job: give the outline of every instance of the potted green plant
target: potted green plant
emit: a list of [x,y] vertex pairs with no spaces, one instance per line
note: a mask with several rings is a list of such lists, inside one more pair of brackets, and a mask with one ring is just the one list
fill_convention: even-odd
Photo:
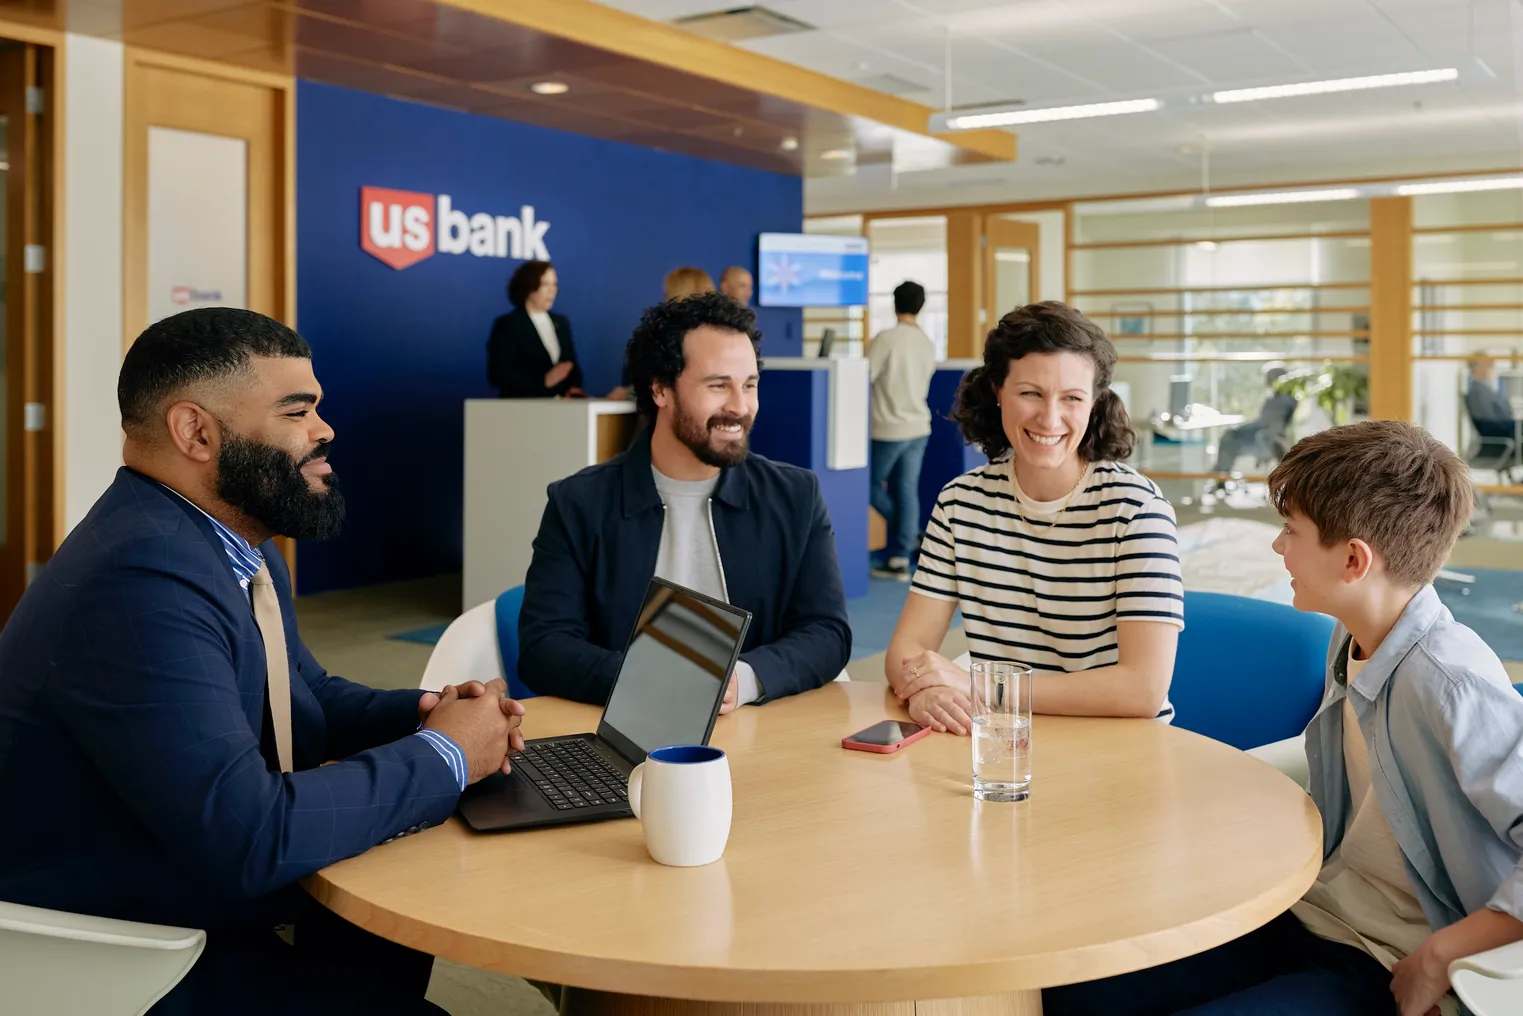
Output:
[[1274,384],[1275,391],[1290,395],[1299,401],[1311,397],[1337,425],[1348,424],[1355,406],[1368,398],[1368,377],[1362,365],[1325,363],[1320,370],[1310,370],[1290,373]]

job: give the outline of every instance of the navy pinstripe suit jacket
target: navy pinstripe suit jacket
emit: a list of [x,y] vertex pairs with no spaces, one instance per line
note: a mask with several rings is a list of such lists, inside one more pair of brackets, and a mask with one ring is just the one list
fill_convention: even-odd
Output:
[[432,746],[416,736],[418,691],[378,692],[326,674],[298,638],[285,563],[270,543],[264,546],[284,617],[291,677],[295,773],[280,774],[266,715],[266,656],[251,607],[207,518],[153,481],[125,468],[28,590],[0,635],[0,899],[75,912],[212,929],[285,921],[300,901],[296,880],[418,824],[441,822],[451,814],[460,793],[448,766]]

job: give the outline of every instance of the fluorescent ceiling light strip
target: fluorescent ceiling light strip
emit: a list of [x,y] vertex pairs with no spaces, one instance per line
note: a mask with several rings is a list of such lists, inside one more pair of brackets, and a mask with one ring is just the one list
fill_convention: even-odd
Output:
[[1436,194],[1523,188],[1523,176],[1514,177],[1427,182],[1400,185],[1395,188],[1395,194],[1402,196],[1414,196]]
[[1230,103],[1319,94],[1450,81],[1458,79],[1458,71],[1455,67],[1425,71],[1409,72],[1240,89],[1217,91],[1210,96],[1215,103]]
[[1040,109],[1026,109],[963,115],[951,118],[946,123],[947,130],[959,130],[1098,117],[1155,111],[1164,105],[1159,99],[1150,98]]
[[1361,191],[1356,188],[1340,188],[1336,189],[1262,193],[1252,193],[1211,196],[1206,199],[1206,206],[1211,207],[1231,207],[1346,200],[1361,197]]

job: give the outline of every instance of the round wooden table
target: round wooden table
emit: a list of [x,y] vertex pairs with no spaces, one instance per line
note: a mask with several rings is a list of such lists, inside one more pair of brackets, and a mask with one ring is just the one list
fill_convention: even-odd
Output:
[[[1233,939],[1286,910],[1311,884],[1321,863],[1320,819],[1308,796],[1278,771],[1226,745],[1152,721],[1037,717],[1033,729],[1033,796],[1021,804],[980,803],[972,798],[969,739],[936,733],[890,756],[842,750],[841,737],[903,711],[882,684],[839,684],[719,719],[712,742],[731,755],[735,819],[725,857],[704,869],[665,868],[648,858],[636,820],[500,834],[476,835],[458,821],[389,843],[313,875],[306,888],[334,912],[380,936],[461,963],[569,986],[565,1007],[570,1013],[678,1016],[834,1011],[893,1016],[995,1016],[1040,1014],[1040,988],[1127,972],[1190,955]],[[536,737],[595,729],[598,709],[556,700],[530,700],[525,732]]]

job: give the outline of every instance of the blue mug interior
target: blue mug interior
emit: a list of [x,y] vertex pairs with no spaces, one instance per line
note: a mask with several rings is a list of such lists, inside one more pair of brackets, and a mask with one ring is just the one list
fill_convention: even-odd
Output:
[[721,749],[700,745],[676,745],[659,748],[649,753],[648,759],[663,763],[685,765],[715,762],[725,757]]

